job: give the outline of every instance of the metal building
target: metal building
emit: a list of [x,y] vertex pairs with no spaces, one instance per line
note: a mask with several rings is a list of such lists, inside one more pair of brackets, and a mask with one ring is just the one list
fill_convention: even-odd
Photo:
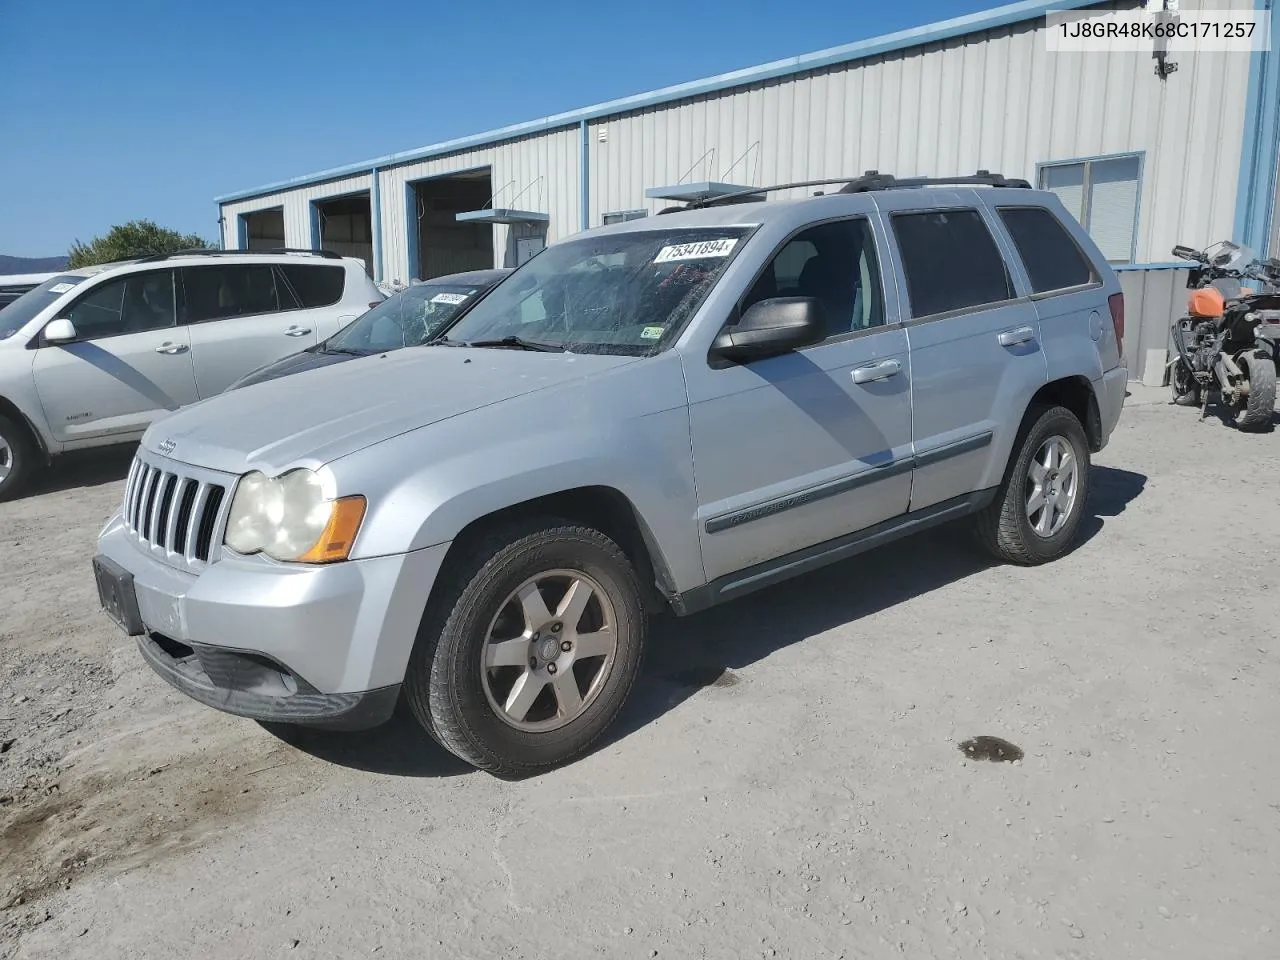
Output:
[[[545,243],[606,222],[654,214],[682,190],[715,190],[717,184],[762,185],[858,174],[873,169],[901,176],[999,171],[1057,192],[1123,274],[1131,319],[1125,343],[1135,377],[1141,375],[1146,348],[1163,349],[1184,276],[1169,260],[1175,242],[1200,246],[1227,238],[1280,253],[1280,160],[1280,16],[1272,20],[1271,50],[1252,54],[1206,52],[1170,54],[1178,69],[1157,72],[1152,53],[1062,54],[1046,50],[1046,12],[1068,8],[1136,9],[1140,1],[1026,0],[987,11],[231,194],[217,199],[224,247],[324,247],[365,258],[375,279],[396,284],[468,269],[520,263]],[[1181,8],[1270,9],[1275,0],[1182,1]]]

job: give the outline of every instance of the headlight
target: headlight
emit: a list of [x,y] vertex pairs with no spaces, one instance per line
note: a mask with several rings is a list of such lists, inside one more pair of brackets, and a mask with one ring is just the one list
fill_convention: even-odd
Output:
[[251,554],[262,552],[277,560],[322,563],[347,559],[365,512],[365,499],[359,496],[330,500],[325,497],[320,477],[309,469],[298,469],[273,479],[258,471],[247,474],[240,480],[229,515],[225,543],[238,553]]

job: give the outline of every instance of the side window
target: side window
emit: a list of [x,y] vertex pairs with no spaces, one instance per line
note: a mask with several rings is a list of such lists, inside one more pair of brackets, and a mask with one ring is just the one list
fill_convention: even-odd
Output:
[[303,308],[314,308],[330,306],[339,302],[343,297],[345,282],[345,269],[340,266],[318,265],[291,263],[279,267]]
[[923,213],[901,214],[891,218],[901,254],[912,316],[921,317],[1010,300],[1014,295],[1006,266],[993,237],[976,210],[945,210]]
[[170,269],[130,275],[102,283],[74,303],[66,314],[74,326],[80,339],[95,339],[172,327],[176,325],[176,317],[173,273]]
[[759,301],[772,298],[800,296],[816,298],[823,304],[829,338],[883,325],[885,321],[880,274],[870,223],[865,219],[859,218],[821,224],[803,231],[788,240],[775,255],[741,303],[742,310]]
[[184,322],[197,323],[242,316],[277,312],[280,308],[272,266],[265,264],[246,265],[205,265],[185,267],[181,270],[185,297]]
[[1093,270],[1068,232],[1049,210],[1038,208],[1000,208],[998,212],[1014,243],[1030,278],[1033,292],[1042,293],[1088,284],[1095,280]]

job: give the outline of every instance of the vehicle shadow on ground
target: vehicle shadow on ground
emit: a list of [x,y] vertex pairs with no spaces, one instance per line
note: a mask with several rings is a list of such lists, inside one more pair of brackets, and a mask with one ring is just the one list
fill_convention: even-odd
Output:
[[[964,525],[952,524],[790,581],[735,602],[684,619],[665,614],[651,620],[646,664],[625,709],[597,749],[604,748],[648,725],[707,686],[734,684],[733,672],[790,645],[983,571],[994,563],[978,551]],[[447,777],[473,771],[437,744],[419,727],[403,700],[392,719],[380,728],[359,732],[338,732],[272,724],[261,725],[284,742],[316,758],[357,770],[404,777]],[[1094,466],[1087,512],[1076,549],[1100,534],[1106,518],[1117,517],[1144,490],[1147,478],[1135,472]]]
[[418,724],[402,699],[389,722],[372,730],[347,732],[307,728],[287,724],[259,723],[265,730],[296,749],[318,759],[356,770],[394,776],[444,778],[474,771],[472,767],[454,756],[434,741]]
[[[620,718],[604,739],[604,747],[644,727],[709,685],[730,686],[737,682],[733,672],[765,658],[779,650],[839,626],[852,624],[887,608],[975,575],[995,563],[977,548],[965,523],[961,522],[909,538],[685,619],[664,615],[651,621],[646,666]],[[1075,549],[1079,549],[1103,531],[1106,519],[1118,516],[1146,489],[1146,475],[1095,465],[1087,510]]]
[[52,466],[34,478],[24,497],[32,497],[73,489],[97,486],[123,480],[127,477],[137,445],[129,444],[69,454],[56,458]]

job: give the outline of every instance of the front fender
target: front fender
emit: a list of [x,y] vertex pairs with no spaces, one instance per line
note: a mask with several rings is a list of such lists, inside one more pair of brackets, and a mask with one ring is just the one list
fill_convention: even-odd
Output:
[[52,436],[37,393],[33,373],[35,351],[11,348],[0,350],[0,415],[15,416],[30,429],[37,440],[44,455],[60,452],[62,445]]
[[[549,495],[588,486],[612,488],[626,497],[651,535],[677,591],[705,582],[696,521],[697,505],[690,449],[687,405],[629,416],[621,410],[630,394],[617,399],[580,396],[554,404],[528,401],[499,404],[392,439],[330,465],[342,493],[363,493],[371,504],[352,555],[360,558],[411,551],[451,541],[470,524],[493,513]],[[683,401],[683,379],[674,385],[653,384],[653,397],[674,396],[662,387],[676,386]]]

